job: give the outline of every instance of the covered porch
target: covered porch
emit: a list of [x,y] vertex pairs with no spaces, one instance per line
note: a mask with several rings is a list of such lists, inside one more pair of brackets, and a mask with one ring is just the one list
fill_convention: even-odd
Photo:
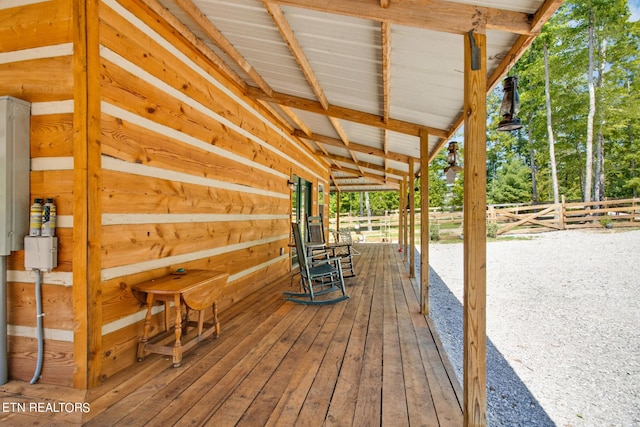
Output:
[[[289,277],[273,282],[221,313],[222,332],[220,338],[207,340],[184,356],[181,368],[173,368],[170,359],[155,354],[108,379],[100,385],[87,391],[40,384],[32,385],[14,381],[0,387],[2,405],[14,405],[14,411],[0,413],[0,422],[21,425],[47,420],[48,425],[183,425],[357,425],[366,421],[367,425],[408,425],[449,426],[462,424],[461,389],[451,370],[428,318],[420,314],[419,291],[396,244],[364,244],[357,247],[362,254],[355,259],[356,277],[347,279],[349,300],[329,306],[303,306],[284,301],[281,292],[298,284]],[[87,403],[91,411],[49,411],[61,402]],[[30,410],[32,402],[42,410]],[[26,411],[17,410],[22,402]]]

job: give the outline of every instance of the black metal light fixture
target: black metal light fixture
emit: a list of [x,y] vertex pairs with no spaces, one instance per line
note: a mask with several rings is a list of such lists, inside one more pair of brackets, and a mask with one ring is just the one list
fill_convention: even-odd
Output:
[[457,159],[458,143],[454,141],[450,141],[448,147],[447,161],[448,165],[444,170],[448,186],[454,184],[456,173],[462,171],[463,167],[457,165]]
[[506,77],[503,82],[503,92],[504,90],[503,100],[500,109],[500,113],[503,118],[499,123],[497,127],[497,131],[511,131],[519,129],[523,127],[520,119],[516,117],[520,109],[520,101],[517,89],[517,77],[510,76],[512,77]]

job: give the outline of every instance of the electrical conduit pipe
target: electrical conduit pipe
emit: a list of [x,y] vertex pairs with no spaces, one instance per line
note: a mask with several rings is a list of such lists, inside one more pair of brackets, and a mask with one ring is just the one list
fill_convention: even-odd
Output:
[[36,316],[37,324],[38,352],[37,355],[37,363],[33,378],[31,379],[30,384],[35,384],[38,380],[40,376],[43,362],[44,344],[43,312],[42,311],[42,296],[41,291],[42,283],[42,275],[40,269],[35,269],[36,278],[35,291],[36,304],[37,318]]
[[6,256],[0,256],[0,359],[0,385],[6,384],[8,381],[8,371],[7,338],[7,277],[7,270],[6,266],[7,258]]

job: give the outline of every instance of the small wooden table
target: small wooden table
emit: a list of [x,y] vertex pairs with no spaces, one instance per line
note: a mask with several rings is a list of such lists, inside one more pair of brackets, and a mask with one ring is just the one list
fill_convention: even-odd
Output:
[[[147,308],[142,339],[138,345],[137,357],[140,362],[148,353],[157,353],[173,356],[173,367],[180,367],[183,352],[188,350],[214,333],[217,338],[220,333],[220,326],[217,316],[217,299],[226,284],[228,273],[220,271],[206,270],[189,270],[184,273],[174,274],[151,280],[132,286],[133,291],[146,294],[145,301]],[[152,312],[152,308],[155,301],[164,302],[165,310],[165,335],[155,336],[153,342],[149,340]],[[189,310],[198,311],[197,335],[182,345],[182,334],[186,335],[188,327],[195,323],[189,321]],[[174,302],[176,310],[175,323],[175,340],[173,344],[166,342],[170,328],[170,302]],[[212,307],[213,314],[212,323],[204,324],[205,308]],[[183,303],[185,307],[184,322],[182,308]]]

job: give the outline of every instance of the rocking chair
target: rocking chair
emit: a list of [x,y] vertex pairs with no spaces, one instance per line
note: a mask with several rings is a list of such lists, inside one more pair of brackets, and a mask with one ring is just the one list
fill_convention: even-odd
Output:
[[[285,299],[297,303],[311,305],[321,305],[334,303],[348,299],[350,297],[346,293],[340,260],[339,258],[330,258],[328,252],[308,256],[307,251],[302,240],[299,225],[298,223],[292,223],[292,228],[300,269],[302,292],[298,293],[294,292],[284,292]],[[341,295],[334,298],[326,299],[327,298],[316,299],[317,296],[325,295],[335,291],[341,291]]]

